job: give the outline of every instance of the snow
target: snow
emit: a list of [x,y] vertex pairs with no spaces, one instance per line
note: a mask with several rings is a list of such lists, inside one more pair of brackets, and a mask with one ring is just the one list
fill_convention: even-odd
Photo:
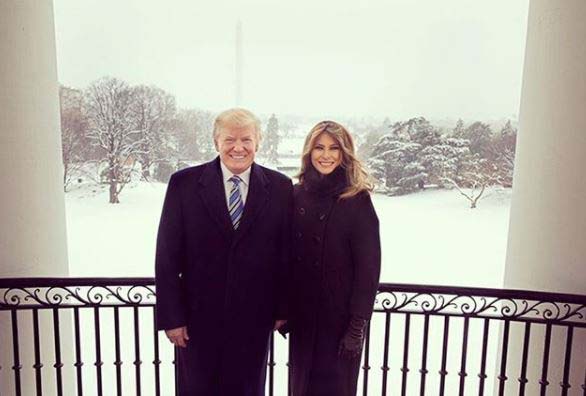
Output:
[[[501,287],[503,278],[510,196],[510,190],[491,188],[476,209],[470,209],[468,201],[455,190],[429,190],[404,196],[392,197],[375,194],[373,200],[380,221],[383,259],[381,281],[386,282],[457,285],[489,287]],[[102,186],[74,186],[66,195],[69,259],[71,276],[153,276],[156,233],[166,188],[166,184],[139,182],[127,185],[120,196],[121,204],[108,204],[108,190]]]
[[286,138],[281,140],[279,144],[279,152],[280,156],[296,155],[298,161],[300,157],[301,148],[303,147],[306,135],[312,127],[310,125],[307,129],[299,128],[298,135],[292,136]]
[[121,204],[108,204],[108,189],[104,186],[97,186],[77,188],[66,194],[66,209],[70,276],[102,276],[125,277],[154,276],[154,257],[157,227],[166,188],[166,184],[141,182],[127,185],[120,195]]
[[[391,197],[375,194],[373,200],[380,221],[383,258],[381,281],[406,283],[501,287],[504,268],[510,196],[510,190],[491,188],[476,209],[469,209],[469,203],[457,191],[431,190],[399,197]],[[121,204],[108,204],[108,190],[103,186],[76,185],[66,196],[68,237],[71,276],[122,277],[153,276],[156,233],[166,186],[160,183],[134,182],[126,186],[120,197]],[[384,315],[374,314],[371,326],[369,394],[380,394],[382,378]],[[402,350],[405,319],[403,315],[392,315],[389,362],[389,391],[394,394],[399,392],[401,381]],[[141,358],[144,362],[142,382],[144,395],[153,395],[153,356],[152,312],[143,310],[141,325]],[[422,318],[415,315],[411,320],[409,367],[413,368],[408,377],[408,395],[418,394],[419,374],[416,369],[421,363]],[[443,319],[436,317],[430,319],[429,362],[428,390],[432,393],[437,389]],[[454,319],[449,338],[448,373],[446,385],[449,395],[457,389],[462,326],[461,320]],[[287,387],[287,344],[278,334],[275,338],[275,362],[274,373],[275,395],[285,396]],[[161,378],[164,394],[172,394],[172,347],[160,333],[161,357]],[[469,361],[479,362],[481,328],[478,321],[472,320],[470,330],[471,346],[468,350]],[[130,317],[122,322],[122,333],[127,339],[124,348],[125,362],[132,361],[132,329]],[[134,367],[130,363],[123,366],[123,379],[127,393],[132,393],[134,386]],[[104,389],[114,390],[114,366],[108,363],[104,367]],[[489,344],[489,375],[493,376],[494,365],[497,337],[491,337]],[[112,338],[104,338],[103,355],[106,362],[114,362]],[[84,373],[84,388],[95,389],[95,371],[88,368]],[[81,332],[93,340],[92,318],[88,316]],[[111,334],[112,324],[111,313],[104,311],[102,328]],[[92,356],[94,352],[91,343],[83,343],[84,356]],[[468,372],[477,373],[479,369],[471,362]],[[488,380],[487,389],[489,395],[493,384]],[[360,375],[358,394],[362,394]]]

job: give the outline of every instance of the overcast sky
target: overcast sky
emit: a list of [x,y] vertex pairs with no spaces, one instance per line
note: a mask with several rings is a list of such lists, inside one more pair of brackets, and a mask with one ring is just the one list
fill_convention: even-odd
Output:
[[83,88],[96,79],[106,75],[118,77],[132,84],[154,84],[175,95],[180,106],[201,108],[216,111],[235,105],[235,41],[237,20],[241,20],[243,28],[243,105],[258,113],[282,113],[315,116],[387,116],[396,119],[419,115],[434,118],[490,119],[517,116],[519,104],[529,0],[351,0],[261,0],[239,1],[214,0],[158,1],[134,0],[54,0],[59,78],[61,83],[72,87]]

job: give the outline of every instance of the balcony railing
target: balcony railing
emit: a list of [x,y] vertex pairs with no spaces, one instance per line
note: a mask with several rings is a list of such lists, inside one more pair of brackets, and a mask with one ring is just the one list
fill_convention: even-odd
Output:
[[[382,283],[379,288],[373,318],[369,324],[363,356],[359,394],[443,395],[536,394],[586,395],[586,296],[514,290],[395,284]],[[17,278],[0,280],[0,332],[4,332],[0,349],[0,395],[33,395],[24,391],[27,385],[35,394],[78,395],[170,395],[175,393],[174,351],[166,339],[161,340],[154,327],[154,307],[156,296],[153,278]],[[272,395],[288,395],[287,344],[279,336],[272,340],[268,364],[267,394]]]

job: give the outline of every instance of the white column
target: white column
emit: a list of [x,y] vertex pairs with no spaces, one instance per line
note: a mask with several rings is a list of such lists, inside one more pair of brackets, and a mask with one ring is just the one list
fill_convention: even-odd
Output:
[[[505,287],[582,294],[586,294],[586,25],[586,0],[532,0],[530,5],[520,115],[520,128],[518,136],[505,277]],[[576,394],[584,380],[584,357],[586,353],[586,338],[583,330],[574,335],[572,383],[570,394]],[[565,333],[555,332],[550,365],[550,392],[559,394]],[[516,338],[511,351],[512,357],[508,372],[509,381],[518,386],[518,361],[521,351],[520,330],[511,334]],[[533,328],[531,335],[533,340],[528,361],[541,364],[543,331]],[[526,394],[539,394],[534,386],[539,376],[534,367],[529,374],[533,385]],[[578,373],[577,366],[583,367]]]
[[[62,168],[54,19],[52,0],[2,0],[0,4],[0,184],[1,188],[0,211],[0,277],[67,276],[68,268],[66,241],[64,196],[62,184]],[[0,394],[12,395],[14,388],[12,366],[12,340],[9,315],[0,312]],[[21,356],[23,363],[23,395],[36,394],[31,387],[34,382],[33,372],[31,314],[19,315]],[[44,360],[43,379],[47,387],[42,394],[51,395],[54,391],[54,368],[51,320],[43,314],[41,324],[43,331],[41,354]],[[65,329],[68,320],[63,320],[62,336],[68,337]],[[69,352],[64,351],[64,359],[69,359]]]

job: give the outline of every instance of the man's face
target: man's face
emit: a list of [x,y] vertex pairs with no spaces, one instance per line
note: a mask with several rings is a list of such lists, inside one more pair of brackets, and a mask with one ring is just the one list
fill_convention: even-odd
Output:
[[240,174],[250,167],[254,159],[258,143],[254,125],[242,127],[232,127],[228,126],[221,129],[215,141],[215,145],[223,164],[234,174]]

